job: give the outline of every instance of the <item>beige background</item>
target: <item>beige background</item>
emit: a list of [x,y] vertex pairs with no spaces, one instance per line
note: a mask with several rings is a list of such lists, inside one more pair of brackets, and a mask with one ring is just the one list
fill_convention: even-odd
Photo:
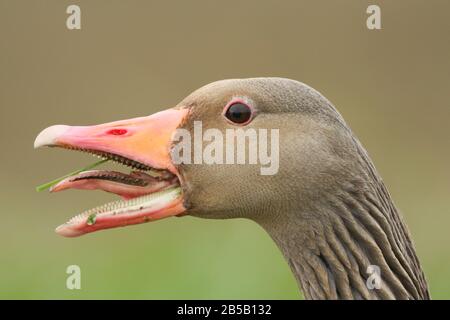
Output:
[[[191,218],[171,219],[155,223],[98,233],[75,239],[65,239],[55,235],[52,229],[79,211],[112,199],[111,195],[73,191],[52,195],[33,191],[36,185],[89,163],[93,160],[86,155],[58,150],[32,150],[32,144],[37,132],[51,124],[92,124],[144,115],[172,106],[197,87],[218,79],[260,76],[281,76],[300,80],[319,90],[334,103],[367,148],[409,225],[434,298],[450,298],[450,172],[449,167],[450,1],[391,1],[117,1],[22,1],[0,0],[0,141],[1,145],[0,192],[0,298],[298,298],[298,291],[287,265],[271,240],[259,227],[248,221],[209,221]],[[65,268],[71,264],[81,265],[83,290],[70,291],[65,288]],[[365,27],[366,9],[373,2],[382,7],[382,31],[370,31]],[[82,8],[82,31],[66,30],[66,6],[77,3]]]

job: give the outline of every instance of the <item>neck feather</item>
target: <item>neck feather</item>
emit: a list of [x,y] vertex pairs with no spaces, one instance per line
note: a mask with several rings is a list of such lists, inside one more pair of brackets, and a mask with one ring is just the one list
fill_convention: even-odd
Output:
[[[325,200],[316,201],[315,205],[306,210],[293,209],[276,222],[260,223],[271,235],[285,256],[304,294],[306,299],[430,299],[427,284],[412,243],[407,227],[396,209],[386,188],[376,172],[363,147],[359,148],[360,158],[366,172],[364,180],[349,182],[338,191],[332,194],[328,193]],[[373,269],[368,271],[369,266],[376,266],[380,272],[381,286],[370,287],[367,282],[373,280]]]

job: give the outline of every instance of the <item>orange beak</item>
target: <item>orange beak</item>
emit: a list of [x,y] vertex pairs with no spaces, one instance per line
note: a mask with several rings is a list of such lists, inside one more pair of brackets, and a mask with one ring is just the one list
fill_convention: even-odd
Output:
[[133,172],[129,175],[121,173],[108,171],[87,171],[68,178],[59,183],[52,191],[57,191],[71,188],[86,189],[100,189],[124,196],[125,200],[86,211],[57,228],[57,233],[66,236],[75,236],[103,229],[145,222],[179,214],[185,211],[183,204],[182,193],[177,176],[178,172],[170,157],[170,149],[172,142],[172,138],[178,127],[182,124],[188,113],[188,109],[169,109],[149,116],[91,126],[76,126],[56,125],[45,129],[37,137],[34,144],[35,148],[46,146],[54,146],[85,151],[143,170],[157,169],[162,175],[158,177],[148,175],[144,172]]

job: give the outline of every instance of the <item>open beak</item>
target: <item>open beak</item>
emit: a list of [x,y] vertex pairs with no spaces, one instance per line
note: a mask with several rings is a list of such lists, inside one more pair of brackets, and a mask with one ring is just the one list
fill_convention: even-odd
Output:
[[67,189],[84,189],[89,190],[98,189],[117,194],[125,199],[103,205],[86,211],[74,217],[56,229],[57,234],[69,237],[74,237],[99,230],[146,222],[180,214],[186,210],[183,205],[183,199],[178,172],[171,159],[170,154],[172,139],[177,128],[182,124],[188,113],[188,109],[169,109],[149,116],[91,126],[75,126],[57,125],[46,128],[37,137],[34,144],[35,149],[43,146],[58,147],[87,152],[119,163],[130,167],[135,170],[128,174],[112,171],[95,170],[87,171],[68,177],[50,189],[51,193]]

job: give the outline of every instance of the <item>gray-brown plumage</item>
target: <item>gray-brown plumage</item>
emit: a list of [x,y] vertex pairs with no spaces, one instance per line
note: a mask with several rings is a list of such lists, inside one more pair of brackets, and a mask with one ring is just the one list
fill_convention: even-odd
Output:
[[[254,128],[280,129],[280,162],[278,175],[270,176],[259,175],[259,166],[225,165],[181,165],[179,169],[187,202],[188,214],[206,218],[249,218],[261,225],[271,236],[283,253],[307,299],[430,299],[426,281],[417,257],[407,228],[367,153],[331,103],[315,90],[297,81],[278,78],[255,78],[220,81],[210,84],[194,92],[179,104],[179,108],[190,108],[190,114],[183,127],[192,130],[194,120],[201,120],[204,129],[213,128],[226,129],[234,126],[224,121],[221,115],[227,102],[234,97],[248,99],[256,108],[256,117],[245,127]],[[376,265],[380,267],[382,284],[380,289],[369,290],[366,283],[369,276],[367,269],[369,265]]]

